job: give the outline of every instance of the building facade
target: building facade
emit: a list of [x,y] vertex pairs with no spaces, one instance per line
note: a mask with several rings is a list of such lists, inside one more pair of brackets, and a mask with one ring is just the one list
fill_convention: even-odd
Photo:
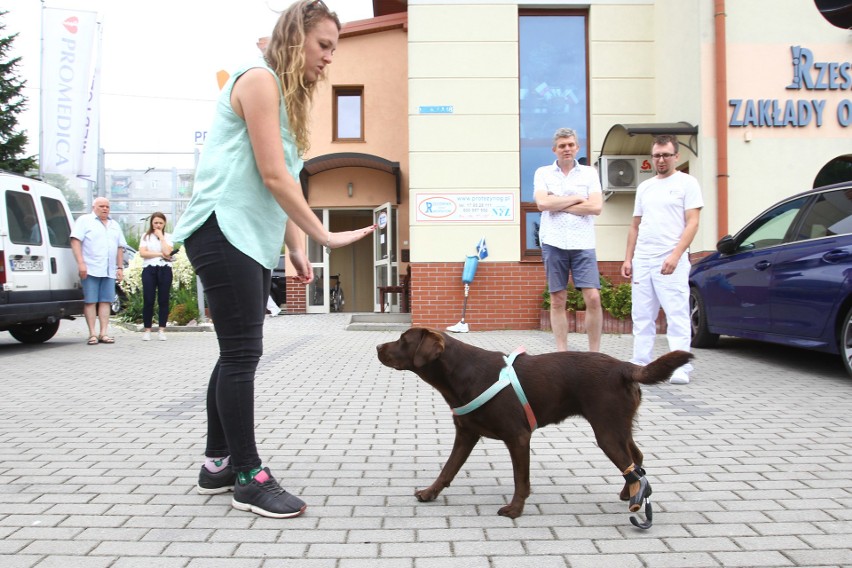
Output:
[[[417,0],[386,2],[374,1],[376,18],[346,25],[330,78],[316,105],[312,148],[303,179],[311,204],[334,229],[388,220],[388,231],[348,252],[333,251],[328,259],[313,245],[315,266],[323,275],[339,273],[358,288],[351,311],[379,310],[377,287],[396,280],[411,263],[411,323],[442,328],[458,321],[464,299],[462,264],[483,236],[490,255],[480,264],[466,306],[466,318],[473,329],[537,328],[544,278],[537,241],[538,212],[532,202],[532,175],[536,167],[553,162],[549,139],[558,127],[572,127],[580,134],[583,160],[599,168],[607,201],[596,223],[597,251],[602,273],[616,279],[623,258],[636,184],[651,174],[648,161],[653,133],[676,133],[681,143],[679,168],[698,178],[706,201],[692,253],[713,250],[718,239],[779,199],[849,173],[852,162],[852,32],[818,0],[589,0],[585,1]],[[341,122],[352,96],[360,103],[360,129],[349,133]]]

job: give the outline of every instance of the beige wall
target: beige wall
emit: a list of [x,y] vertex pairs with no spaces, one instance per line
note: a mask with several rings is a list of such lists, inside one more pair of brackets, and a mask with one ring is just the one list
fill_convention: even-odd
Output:
[[[410,42],[409,86],[410,96],[412,219],[419,194],[441,191],[469,191],[479,193],[511,191],[519,195],[518,23],[516,3],[498,2],[489,3],[409,2]],[[609,128],[615,124],[655,121],[654,8],[650,2],[621,2],[592,2],[589,18],[590,92],[590,140],[595,160]],[[412,223],[413,260],[421,262],[453,261],[470,252],[482,235],[488,238],[490,259],[513,262],[520,259],[520,205],[517,201],[513,223]],[[632,211],[632,194],[613,196],[597,221],[599,260],[622,260]],[[421,115],[416,111],[420,105],[454,105],[453,115]],[[471,26],[469,22],[485,22],[489,25]],[[578,3],[567,2],[558,7],[570,7]],[[669,120],[688,120],[672,116]]]
[[[717,151],[715,77],[714,0],[590,0],[586,2],[533,0],[409,0],[410,44],[409,81],[410,96],[412,216],[418,194],[444,190],[486,193],[507,190],[519,193],[517,8],[589,8],[589,96],[591,157],[596,160],[607,132],[614,124],[685,121],[698,126],[697,156],[682,146],[680,166],[699,179],[705,200],[701,226],[692,250],[712,250],[718,237]],[[852,152],[852,128],[839,126],[834,112],[839,102],[852,98],[849,91],[793,91],[785,89],[792,77],[790,45],[809,47],[818,61],[850,61],[850,32],[833,27],[822,18],[811,0],[726,0],[727,91],[722,110],[730,120],[729,99],[826,99],[823,126],[772,128],[725,128],[728,145],[728,227],[734,233],[749,219],[782,197],[810,188],[818,171],[831,159]],[[482,234],[488,236],[491,259],[511,261],[520,259],[519,209],[512,224],[421,223],[412,225],[413,253],[418,261],[458,261],[460,249],[467,253]],[[633,194],[617,194],[607,201],[597,224],[599,260],[623,260],[626,232],[632,212]],[[418,105],[454,105],[453,115],[418,115]]]
[[[412,262],[460,261],[470,254],[481,236],[486,236],[491,260],[517,260],[519,256],[519,219],[516,200],[514,221],[507,223],[415,222],[418,196],[425,194],[469,192],[485,193],[510,192],[518,195],[518,113],[517,8],[513,5],[435,5],[409,6],[409,106],[411,176]],[[453,105],[454,113],[441,115],[418,114],[418,107],[432,105]],[[471,25],[471,22],[485,22],[489,25]]]

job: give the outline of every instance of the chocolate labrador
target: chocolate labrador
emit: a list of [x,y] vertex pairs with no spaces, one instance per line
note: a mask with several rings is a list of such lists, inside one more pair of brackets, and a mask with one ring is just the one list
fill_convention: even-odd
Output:
[[605,354],[585,352],[555,352],[538,355],[514,354],[510,356],[469,345],[436,330],[415,327],[404,332],[398,340],[376,346],[379,360],[390,368],[412,371],[438,391],[453,410],[456,433],[451,455],[433,484],[414,493],[421,502],[432,501],[450,484],[482,436],[504,441],[512,458],[515,490],[510,503],[498,510],[499,515],[515,518],[521,515],[530,492],[530,438],[534,428],[560,422],[571,416],[582,416],[590,423],[599,446],[623,475],[625,483],[619,498],[629,502],[629,510],[636,513],[644,501],[647,520],[641,523],[631,516],[631,522],[641,528],[651,527],[650,488],[642,468],[643,455],[633,440],[632,427],[641,399],[641,384],[655,384],[667,380],[674,370],[688,362],[694,355],[684,351],[670,352],[644,367],[621,361]]

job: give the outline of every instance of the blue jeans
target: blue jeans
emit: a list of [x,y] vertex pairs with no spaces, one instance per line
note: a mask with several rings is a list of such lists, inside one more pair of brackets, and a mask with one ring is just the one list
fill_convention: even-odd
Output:
[[145,329],[151,328],[153,319],[155,294],[158,301],[158,315],[159,327],[165,328],[168,320],[170,297],[170,290],[173,278],[172,266],[162,266],[156,265],[144,267],[142,272],[143,296],[143,324]]
[[266,303],[270,288],[271,272],[233,246],[222,233],[214,214],[185,241],[187,255],[202,283],[214,324],[219,346],[219,357],[210,378],[207,394],[207,442],[205,454],[209,458],[231,456],[231,468],[237,472],[247,472],[262,465],[257,450],[254,429],[254,386],[255,374],[263,348],[263,330]]

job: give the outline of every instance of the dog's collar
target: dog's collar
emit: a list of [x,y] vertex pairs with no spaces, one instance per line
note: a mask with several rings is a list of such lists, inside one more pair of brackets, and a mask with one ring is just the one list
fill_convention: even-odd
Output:
[[490,400],[499,392],[511,384],[515,391],[524,409],[531,431],[534,431],[537,427],[537,422],[530,405],[512,365],[516,357],[526,351],[523,347],[520,347],[512,353],[504,358],[506,365],[500,372],[497,382],[468,404],[452,409],[453,415],[462,415],[467,414],[477,409]]

